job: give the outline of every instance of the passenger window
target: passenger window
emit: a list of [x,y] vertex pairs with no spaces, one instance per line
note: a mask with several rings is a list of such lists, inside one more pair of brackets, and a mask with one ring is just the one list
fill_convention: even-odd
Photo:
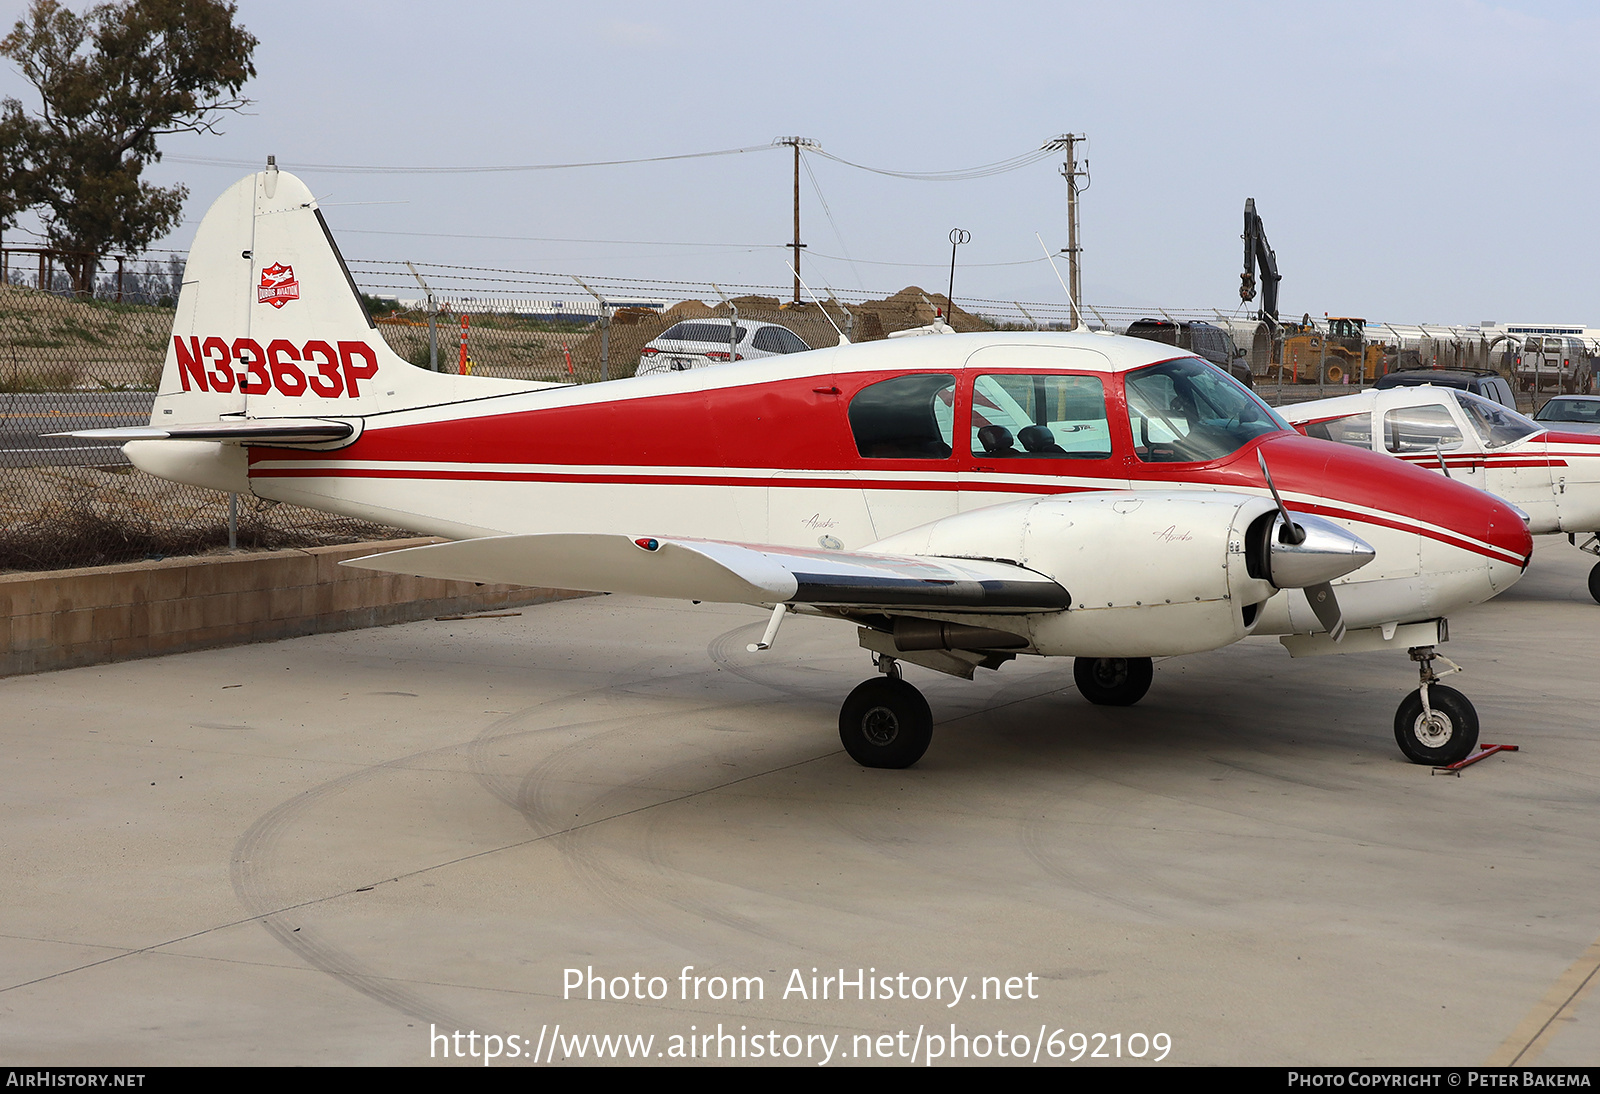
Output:
[[1111,449],[1102,382],[1097,377],[1076,375],[981,375],[975,381],[971,419],[971,450],[975,458],[1109,459]]
[[1458,426],[1447,408],[1437,404],[1401,408],[1387,412],[1384,417],[1386,449],[1393,454],[1425,453],[1437,450],[1450,451],[1461,446],[1463,438]]
[[848,417],[858,451],[861,457],[883,459],[944,459],[951,456],[953,439],[955,378],[944,374],[922,374],[897,377],[870,385],[856,394],[851,400]]
[[1309,423],[1306,427],[1306,435],[1316,438],[1332,441],[1365,449],[1370,449],[1372,444],[1371,427],[1371,413],[1367,412],[1319,422]]

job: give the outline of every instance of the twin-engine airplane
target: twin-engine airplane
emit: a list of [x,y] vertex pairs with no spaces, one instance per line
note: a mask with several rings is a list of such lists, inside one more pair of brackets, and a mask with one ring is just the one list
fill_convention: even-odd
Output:
[[[1526,512],[1533,535],[1566,533],[1570,541],[1588,553],[1600,555],[1600,435],[1557,431],[1478,395],[1444,386],[1423,385],[1369,391],[1285,407],[1282,415],[1304,434],[1390,455],[1501,497]],[[1589,573],[1588,588],[1595,600],[1600,601],[1600,565],[1598,561]],[[1578,545],[1579,534],[1588,538]]]
[[1421,686],[1399,705],[1395,736],[1414,762],[1449,763],[1470,753],[1479,731],[1473,706],[1432,670],[1448,612],[1486,600],[1518,579],[1530,558],[1530,533],[1512,505],[1395,460],[1298,435],[1268,406],[1207,363],[1148,341],[1087,334],[950,334],[839,347],[702,370],[578,386],[432,374],[401,361],[375,330],[308,189],[272,166],[230,188],[206,215],[193,245],[150,428],[117,432],[136,466],[171,479],[329,510],[455,540],[361,559],[354,566],[426,576],[759,605],[773,609],[760,649],[770,647],[785,612],[807,612],[851,623],[882,675],[857,686],[841,707],[840,736],[850,755],[865,766],[906,767],[921,758],[933,733],[929,705],[899,671],[902,661],[966,678],[1023,654],[1073,657],[1077,687],[1093,703],[1132,705],[1152,683],[1152,657],[1212,651],[1251,634],[1279,635],[1292,654],[1401,647],[1420,665]]

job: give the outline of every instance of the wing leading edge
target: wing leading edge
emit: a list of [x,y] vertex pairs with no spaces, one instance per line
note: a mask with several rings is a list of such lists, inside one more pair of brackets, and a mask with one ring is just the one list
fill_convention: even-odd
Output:
[[684,538],[632,537],[602,534],[531,534],[481,538],[400,550],[347,561],[348,566],[434,578],[561,588],[715,602],[765,604],[783,603],[985,613],[1024,613],[1062,610],[1070,606],[1070,594],[1053,579],[1013,563],[992,560],[819,551]]

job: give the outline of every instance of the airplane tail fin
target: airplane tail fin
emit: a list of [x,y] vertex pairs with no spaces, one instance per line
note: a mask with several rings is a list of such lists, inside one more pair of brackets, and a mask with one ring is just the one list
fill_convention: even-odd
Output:
[[300,179],[271,165],[239,181],[218,198],[204,217],[191,248],[151,423],[154,427],[216,421],[222,417],[357,416],[552,386],[533,382],[437,374],[407,363],[390,349],[373,322],[311,192]]

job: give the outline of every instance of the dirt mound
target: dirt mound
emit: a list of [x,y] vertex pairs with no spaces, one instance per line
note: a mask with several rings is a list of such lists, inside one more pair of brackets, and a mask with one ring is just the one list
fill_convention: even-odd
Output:
[[[839,336],[835,324],[855,343],[880,340],[892,332],[930,324],[941,313],[958,332],[992,330],[992,324],[958,307],[949,309],[943,295],[930,295],[914,285],[882,300],[839,306],[830,301],[824,307],[812,302],[784,303],[773,297],[749,295],[732,299],[742,322],[766,322],[785,326],[815,349],[837,344]],[[621,309],[613,318],[605,341],[605,374],[614,379],[633,375],[644,347],[674,324],[685,319],[728,318],[730,308],[721,302],[710,304],[697,300],[686,300],[658,314],[642,309]],[[597,327],[542,350],[533,372],[540,378],[589,380],[600,378],[603,336]]]

